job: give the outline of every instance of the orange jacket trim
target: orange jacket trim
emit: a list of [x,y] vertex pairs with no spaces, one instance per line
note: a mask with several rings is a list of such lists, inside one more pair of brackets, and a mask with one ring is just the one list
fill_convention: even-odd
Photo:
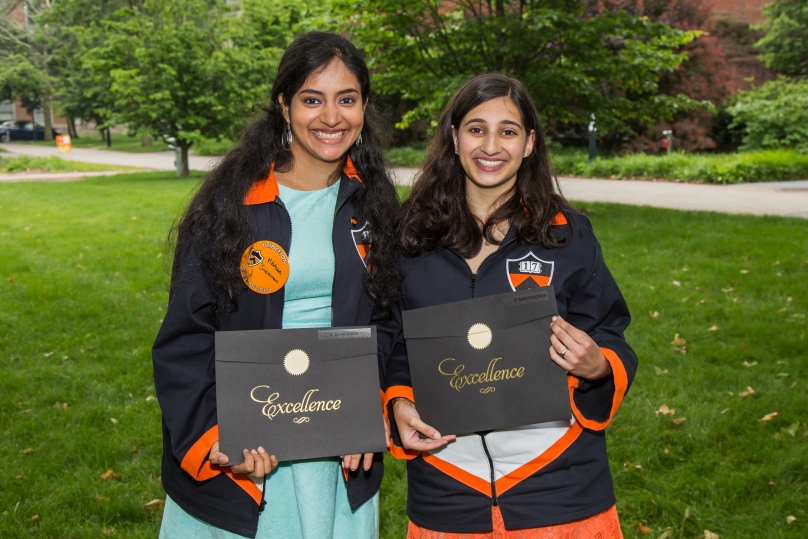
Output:
[[568,383],[571,407],[576,420],[584,427],[588,429],[597,431],[602,430],[611,422],[620,406],[628,388],[628,377],[624,366],[622,362],[614,351],[610,349],[601,347],[600,349],[611,366],[612,372],[614,378],[615,390],[609,417],[605,422],[600,422],[586,418],[580,411],[575,404],[574,397],[574,390],[579,386],[579,378],[568,374]]
[[[390,386],[387,391],[382,393],[382,407],[384,418],[387,424],[389,430],[391,427],[388,415],[388,405],[391,400],[395,398],[402,397],[414,402],[414,398],[412,388],[407,386]],[[395,444],[391,439],[388,451],[393,457],[399,460],[412,460],[422,453],[416,450],[409,450]]]
[[567,450],[583,431],[581,426],[576,420],[564,435],[538,457],[497,480],[496,481],[496,490],[499,495],[503,493],[520,482],[530,477],[560,456],[563,452]]
[[262,491],[248,475],[244,474],[235,473],[228,471],[224,473],[248,494],[251,496],[256,503],[260,505],[262,498]]
[[218,429],[218,425],[214,425],[188,450],[181,463],[181,467],[197,481],[204,481],[222,473],[218,468],[213,466],[208,459],[209,454],[212,446],[219,438]]
[[[274,175],[274,163],[271,164],[269,175],[264,180],[258,181],[251,186],[246,195],[244,201],[244,205],[254,205],[272,202],[279,196],[279,190],[277,181]],[[343,171],[349,178],[359,181],[361,185],[363,183],[351,159],[348,156]]]
[[555,217],[552,223],[552,226],[559,226],[568,224],[568,222],[565,216],[562,212],[558,212]]
[[445,474],[469,487],[474,489],[482,493],[487,496],[492,497],[492,491],[490,482],[480,478],[429,453],[425,452],[423,454],[424,460]]

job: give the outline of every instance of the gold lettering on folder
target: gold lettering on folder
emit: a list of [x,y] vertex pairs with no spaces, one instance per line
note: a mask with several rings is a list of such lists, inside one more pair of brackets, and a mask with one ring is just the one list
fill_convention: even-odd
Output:
[[[296,402],[277,402],[280,398],[280,394],[277,392],[270,393],[266,398],[260,398],[256,396],[256,390],[263,389],[269,390],[270,386],[264,385],[260,385],[253,388],[250,394],[252,400],[259,403],[263,404],[262,413],[271,420],[280,414],[290,414],[309,413],[321,411],[335,411],[340,409],[341,404],[341,400],[337,399],[331,400],[313,400],[312,397],[320,389],[312,389],[308,390],[300,401]],[[301,417],[292,420],[297,424],[299,424],[310,421],[308,417]]]
[[[486,371],[481,373],[463,374],[465,368],[465,364],[456,364],[456,358],[448,358],[441,361],[438,366],[439,372],[443,375],[451,377],[450,382],[450,386],[458,391],[468,385],[485,384],[497,381],[524,377],[524,367],[516,367],[508,369],[497,369],[497,363],[503,358],[495,358],[490,361]],[[490,391],[481,390],[481,393],[486,394],[494,391],[493,387],[485,388]],[[448,369],[455,368],[452,370],[444,370],[444,363],[453,362],[445,367]]]

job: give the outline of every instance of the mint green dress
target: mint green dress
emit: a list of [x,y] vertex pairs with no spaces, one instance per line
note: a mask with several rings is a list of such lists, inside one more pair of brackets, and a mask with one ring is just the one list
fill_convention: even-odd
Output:
[[[265,499],[267,503],[264,511],[259,517],[257,539],[376,539],[379,531],[378,493],[355,511],[351,510],[339,460],[334,458],[283,462],[267,477]],[[280,198],[289,213],[292,223],[292,238],[289,255],[290,273],[284,296],[283,328],[326,327],[331,326],[331,303],[335,264],[332,235],[334,214],[339,186],[338,182],[327,188],[314,191],[297,191],[279,185]],[[240,536],[209,525],[188,514],[167,496],[159,539],[236,539]]]

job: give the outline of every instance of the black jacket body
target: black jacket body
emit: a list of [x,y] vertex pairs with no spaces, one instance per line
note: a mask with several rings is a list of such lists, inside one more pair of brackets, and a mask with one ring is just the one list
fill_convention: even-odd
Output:
[[[588,333],[605,354],[613,374],[593,382],[567,375],[573,416],[571,420],[465,435],[436,451],[420,453],[403,449],[394,424],[391,428],[394,443],[391,451],[396,458],[408,459],[408,515],[417,526],[448,533],[476,533],[492,531],[492,506],[498,504],[507,530],[554,525],[592,516],[616,504],[606,450],[604,427],[611,421],[635,374],[638,359],[622,334],[631,321],[628,308],[618,287],[607,268],[588,218],[572,212],[556,216],[551,233],[570,239],[566,247],[551,249],[519,242],[511,229],[498,249],[484,260],[475,276],[461,255],[443,248],[431,254],[414,258],[401,257],[404,291],[402,311],[553,284],[560,316],[577,328]],[[385,368],[385,410],[390,421],[394,422],[390,401],[396,397],[413,398],[405,342],[400,332]]]
[[[215,377],[214,331],[276,329],[282,328],[284,289],[265,295],[252,292],[245,286],[239,297],[237,310],[216,323],[212,315],[209,276],[193,252],[188,260],[180,261],[183,271],[173,284],[167,312],[152,349],[156,391],[163,415],[163,444],[162,483],[169,496],[189,514],[219,528],[247,537],[255,537],[259,515],[264,503],[262,492],[250,477],[211,465],[207,459],[211,446],[218,438]],[[335,277],[332,292],[332,326],[370,325],[375,308],[365,289],[366,266],[352,234],[362,228],[350,198],[361,186],[361,181],[351,166],[341,177],[333,227],[333,245],[335,256]],[[252,188],[252,202],[245,201],[256,225],[255,236],[248,241],[270,240],[278,244],[288,253],[294,238],[289,215],[278,196],[273,175],[261,184]],[[355,510],[378,491],[383,475],[382,454],[376,454],[370,471],[358,470],[347,475],[347,489],[351,507]],[[382,330],[379,334],[380,349],[390,340]]]

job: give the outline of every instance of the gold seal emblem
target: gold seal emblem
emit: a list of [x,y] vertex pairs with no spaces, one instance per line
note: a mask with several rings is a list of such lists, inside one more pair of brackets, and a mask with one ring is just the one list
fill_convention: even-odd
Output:
[[481,350],[489,346],[492,340],[492,330],[485,324],[481,323],[477,323],[472,325],[468,332],[468,342],[474,349]]
[[299,349],[293,349],[286,354],[283,364],[288,373],[297,376],[306,372],[310,364],[309,356],[303,351]]

